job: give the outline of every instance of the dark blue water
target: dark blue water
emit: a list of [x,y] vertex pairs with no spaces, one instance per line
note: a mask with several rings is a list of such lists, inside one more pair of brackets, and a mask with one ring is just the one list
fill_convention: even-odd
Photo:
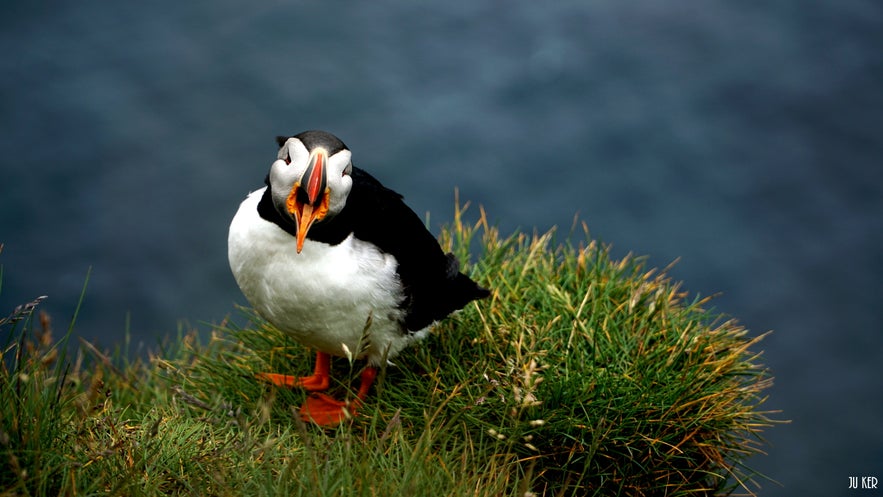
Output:
[[418,213],[430,212],[434,229],[451,218],[455,185],[462,199],[483,205],[502,230],[568,228],[577,212],[595,236],[613,244],[617,253],[649,254],[654,267],[681,258],[672,275],[694,293],[724,293],[715,302],[718,310],[739,318],[755,334],[776,330],[764,343],[764,359],[777,376],[767,406],[794,422],[767,431],[769,456],[753,459],[754,465],[786,486],[765,485],[762,495],[846,495],[849,476],[883,476],[883,369],[881,281],[883,274],[883,7],[875,0],[556,2],[371,2],[295,7],[280,1],[252,5],[223,1],[133,3],[85,1],[47,6],[33,2],[5,2],[0,27],[0,243],[4,243],[0,315],[40,294],[50,295],[44,305],[63,329],[91,267],[86,299],[76,328],[78,335],[111,346],[130,328],[135,341],[150,347],[186,320],[193,326],[222,320],[242,299],[226,265],[226,225],[246,192],[259,187],[276,150],[273,137],[315,127],[335,132],[353,149],[355,162],[401,192]]

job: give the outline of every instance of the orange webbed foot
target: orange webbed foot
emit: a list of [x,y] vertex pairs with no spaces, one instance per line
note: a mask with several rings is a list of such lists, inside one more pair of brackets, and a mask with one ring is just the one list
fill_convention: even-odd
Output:
[[360,387],[356,397],[350,402],[339,401],[325,394],[313,393],[300,408],[300,416],[303,421],[312,421],[321,426],[330,426],[339,424],[349,418],[357,416],[357,409],[360,408],[377,374],[377,370],[373,367],[368,367],[361,373]]
[[312,421],[321,426],[328,426],[339,424],[345,420],[356,415],[356,409],[360,407],[377,375],[376,368],[369,366],[362,371],[361,376],[360,387],[354,399],[350,402],[343,402],[324,394],[315,393],[328,389],[330,385],[330,356],[326,353],[318,352],[315,370],[313,376],[301,377],[272,373],[256,373],[257,378],[279,387],[290,388],[300,387],[313,392],[299,410],[301,419],[305,421]]
[[322,391],[328,389],[330,385],[330,356],[322,352],[317,352],[315,369],[313,375],[305,377],[301,377],[272,373],[260,373],[256,374],[256,378],[270,383],[278,387],[291,388],[301,387],[308,391]]
[[329,376],[323,375],[314,375],[306,377],[301,377],[272,373],[259,373],[254,376],[259,379],[272,384],[278,387],[291,388],[303,388],[308,391],[322,391],[328,389],[330,385],[330,380]]
[[357,415],[356,410],[361,404],[360,399],[355,399],[350,403],[340,401],[324,394],[314,393],[308,397],[306,401],[301,407],[299,411],[300,416],[303,421],[307,422],[311,421],[321,426],[331,426],[339,424],[349,418]]

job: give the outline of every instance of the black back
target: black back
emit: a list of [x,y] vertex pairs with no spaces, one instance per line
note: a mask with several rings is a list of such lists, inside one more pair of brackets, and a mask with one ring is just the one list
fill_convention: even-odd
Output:
[[[398,263],[397,272],[404,287],[405,299],[400,306],[407,312],[403,327],[410,331],[417,331],[463,307],[471,301],[488,296],[490,291],[479,286],[459,270],[459,262],[453,254],[445,254],[434,237],[425,227],[422,221],[403,201],[401,195],[385,187],[371,175],[354,166],[352,172],[353,186],[343,210],[333,218],[316,222],[309,230],[307,238],[335,245],[341,242],[352,233],[357,239],[374,244],[382,251],[395,257]],[[294,224],[279,214],[273,207],[269,187],[260,202],[258,209],[262,217],[275,223],[292,235],[297,236]]]

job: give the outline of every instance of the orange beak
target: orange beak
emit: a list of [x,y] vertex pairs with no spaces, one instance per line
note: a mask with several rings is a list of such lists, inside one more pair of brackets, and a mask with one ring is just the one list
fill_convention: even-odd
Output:
[[286,207],[297,223],[297,253],[301,252],[308,232],[313,223],[324,218],[327,213],[329,205],[330,190],[327,186],[326,170],[327,158],[327,152],[323,149],[317,148],[311,154],[309,165],[299,181],[293,185],[286,202]]

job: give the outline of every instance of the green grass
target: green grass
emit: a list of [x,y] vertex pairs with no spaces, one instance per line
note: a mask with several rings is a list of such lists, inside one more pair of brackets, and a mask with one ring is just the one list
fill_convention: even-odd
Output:
[[[385,368],[359,416],[332,430],[301,422],[296,414],[305,392],[275,389],[254,379],[254,372],[271,371],[307,375],[314,355],[245,309],[247,327],[221,323],[202,341],[195,332],[181,333],[145,361],[133,360],[124,347],[108,354],[84,342],[72,361],[58,356],[70,334],[53,343],[49,320],[23,307],[1,322],[4,345],[0,383],[0,495],[353,495],[357,496],[714,495],[756,492],[762,479],[742,463],[763,448],[762,431],[775,423],[761,407],[771,378],[755,349],[761,337],[753,338],[734,321],[708,309],[708,298],[690,297],[662,271],[647,269],[642,258],[613,259],[608,249],[583,233],[558,243],[555,233],[503,236],[482,217],[474,224],[464,224],[460,208],[451,227],[442,233],[441,242],[465,261],[478,254],[467,270],[494,294],[437,325],[428,339],[394,358],[397,365]],[[333,363],[336,396],[348,396],[363,364],[337,358]]]

